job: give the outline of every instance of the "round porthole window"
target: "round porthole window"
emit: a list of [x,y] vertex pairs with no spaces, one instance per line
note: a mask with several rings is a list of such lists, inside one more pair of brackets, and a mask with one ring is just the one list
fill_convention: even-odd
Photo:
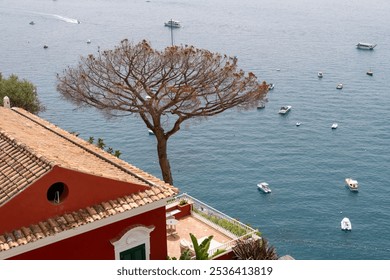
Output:
[[65,184],[61,182],[57,182],[50,186],[47,192],[47,200],[55,204],[59,204],[59,203],[63,202],[66,197],[68,193],[68,190]]

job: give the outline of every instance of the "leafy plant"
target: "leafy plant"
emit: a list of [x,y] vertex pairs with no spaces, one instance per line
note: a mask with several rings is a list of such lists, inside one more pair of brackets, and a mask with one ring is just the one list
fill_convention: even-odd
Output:
[[179,259],[180,260],[191,260],[193,256],[193,255],[190,250],[191,249],[187,249],[185,250],[184,250]]
[[237,236],[242,236],[248,233],[246,229],[239,225],[232,222],[228,220],[214,215],[210,215],[198,210],[199,209],[194,208],[193,211],[217,225],[218,225],[234,234]]
[[45,110],[45,107],[40,103],[35,85],[30,82],[26,80],[21,80],[15,75],[10,75],[8,79],[5,78],[4,79],[0,72],[0,105],[3,106],[3,99],[6,95],[10,99],[11,107],[17,107],[22,108],[31,113],[36,114]]
[[[106,146],[106,145],[103,139],[99,137],[96,143],[96,144],[94,143],[95,139],[95,138],[91,136],[87,141],[91,144],[95,144],[95,146],[96,146],[101,149],[104,150],[104,149]],[[108,147],[105,151],[119,158],[121,154],[122,153],[118,150],[116,150],[114,151],[112,147]]]
[[208,252],[213,236],[210,236],[204,239],[201,244],[198,244],[198,241],[196,237],[191,233],[190,232],[191,241],[192,241],[195,253],[196,260],[209,260],[210,258]]
[[188,201],[186,199],[182,199],[181,201],[180,199],[179,205],[182,206],[188,204]]

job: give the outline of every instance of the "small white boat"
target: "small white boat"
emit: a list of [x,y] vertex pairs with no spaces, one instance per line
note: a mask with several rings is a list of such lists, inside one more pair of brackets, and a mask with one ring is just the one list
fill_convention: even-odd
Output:
[[345,231],[350,231],[352,230],[352,226],[350,221],[349,218],[345,217],[344,217],[341,222],[341,229]]
[[301,124],[302,123],[298,122],[297,121],[296,126],[300,126]]
[[282,106],[279,111],[279,114],[285,114],[289,112],[291,110],[292,106],[288,105],[289,106]]
[[269,184],[265,182],[262,182],[257,184],[259,190],[263,191],[265,193],[271,193],[271,189],[269,188]]
[[370,70],[366,72],[367,75],[372,76],[373,76],[373,72]]
[[150,135],[154,135],[154,132],[150,129],[148,129],[149,136]]
[[338,125],[337,123],[333,123],[331,127],[333,129],[337,129]]
[[322,78],[323,77],[323,73],[322,72],[318,72],[318,75],[317,73],[318,78]]
[[172,20],[172,19],[164,23],[165,26],[173,28],[179,28],[181,27],[181,23],[179,21],[175,20]]
[[345,182],[347,186],[350,190],[350,191],[357,192],[358,190],[358,181],[351,178],[347,178],[346,177]]
[[89,44],[91,43],[91,40],[89,38],[86,43]]
[[273,90],[275,85],[272,83],[271,82],[268,86],[268,90]]
[[343,88],[343,84],[341,83],[339,83],[336,87],[336,89],[342,89]]
[[360,42],[355,46],[359,49],[373,50],[376,46],[376,44],[368,43],[364,43]]

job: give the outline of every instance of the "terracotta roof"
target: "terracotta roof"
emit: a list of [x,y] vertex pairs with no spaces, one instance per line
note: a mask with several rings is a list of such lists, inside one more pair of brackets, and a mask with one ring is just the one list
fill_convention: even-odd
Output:
[[133,194],[108,201],[70,213],[66,213],[46,220],[33,225],[29,225],[6,233],[0,233],[0,252],[16,247],[75,228],[115,215],[138,208],[148,204],[174,196],[178,193],[178,189],[126,162],[110,154],[80,138],[20,108],[8,109],[0,106],[0,207],[26,188],[56,165],[77,171],[131,183],[148,186],[146,190]]
[[154,187],[150,189],[149,195],[144,195],[140,193],[133,194],[108,201],[76,211],[53,217],[35,224],[13,230],[12,232],[7,232],[0,235],[0,252],[31,243],[49,236],[53,236],[62,232],[80,227],[114,215],[135,209],[156,201],[173,196],[175,194],[172,189],[168,189],[163,187]]
[[17,142],[16,140],[2,132],[0,132],[0,206],[25,188],[52,168],[52,164],[44,158],[34,154],[25,146]]
[[20,108],[9,109],[0,107],[0,197],[0,205],[33,182],[55,165],[85,173],[140,185],[149,186],[163,186],[167,188],[174,188],[174,187],[130,164],[114,156],[78,137]]

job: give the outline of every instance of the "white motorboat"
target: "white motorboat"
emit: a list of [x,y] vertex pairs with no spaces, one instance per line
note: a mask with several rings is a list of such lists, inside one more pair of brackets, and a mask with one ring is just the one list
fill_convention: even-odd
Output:
[[341,83],[340,83],[335,87],[338,89],[342,89],[343,88],[343,84]]
[[292,106],[288,105],[289,106],[282,106],[279,111],[279,114],[285,114],[289,112],[291,110]]
[[317,73],[318,78],[322,78],[323,77],[323,73],[322,72],[318,72],[318,75]]
[[370,70],[366,72],[367,75],[372,76],[373,76],[373,72]]
[[154,135],[154,132],[150,129],[148,129],[149,136],[150,135]]
[[271,189],[269,188],[269,184],[265,182],[262,182],[257,184],[259,190],[263,191],[265,193],[271,193]]
[[181,23],[179,21],[175,20],[172,20],[172,19],[164,23],[165,26],[173,28],[179,28],[181,27]]
[[352,229],[352,225],[349,219],[350,218],[344,217],[341,222],[341,229],[345,231],[351,231]]
[[301,124],[302,123],[298,122],[297,121],[296,126],[300,126]]
[[275,85],[272,83],[271,82],[268,86],[268,90],[273,90]]
[[346,177],[345,182],[347,186],[351,191],[356,192],[358,191],[358,181],[351,178],[347,178]]
[[331,127],[333,129],[337,129],[338,125],[337,123],[333,123]]
[[373,50],[376,46],[376,44],[368,43],[364,43],[360,42],[355,46],[359,49]]

